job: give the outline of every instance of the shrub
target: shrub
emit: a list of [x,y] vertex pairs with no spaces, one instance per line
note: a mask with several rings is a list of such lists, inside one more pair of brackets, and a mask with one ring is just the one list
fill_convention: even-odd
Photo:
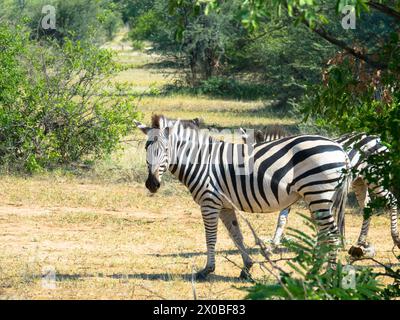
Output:
[[271,99],[272,93],[269,87],[261,83],[256,83],[240,81],[235,79],[221,76],[214,76],[206,80],[203,80],[197,85],[193,87],[188,86],[185,82],[177,81],[173,84],[164,86],[164,93],[172,94],[173,93],[206,95],[213,97],[217,97],[251,100],[261,99],[267,97]]
[[[27,25],[31,31],[31,36],[37,38],[50,35],[61,41],[66,37],[71,37],[76,40],[87,40],[90,38],[98,42],[102,42],[113,37],[122,23],[122,17],[118,5],[113,2],[105,0],[70,0],[66,1],[60,0],[32,0],[26,1],[2,0],[6,2],[2,5],[4,8],[4,18],[11,23],[21,23]],[[56,19],[56,30],[51,29],[45,30],[41,28],[41,20],[46,15],[41,12],[44,5],[51,5],[55,7]],[[0,20],[3,15],[0,12]]]
[[34,171],[44,168],[51,168],[57,165],[68,165],[78,161],[92,161],[109,153],[117,147],[120,137],[126,135],[133,126],[132,119],[138,115],[133,106],[132,98],[124,98],[117,95],[109,95],[105,90],[111,86],[109,79],[118,69],[118,65],[112,61],[112,53],[83,42],[72,42],[69,38],[64,38],[64,44],[30,41],[30,34],[18,28],[11,28],[2,22],[0,29],[0,52],[0,164],[29,171]]
[[132,40],[132,48],[135,50],[140,51],[144,51],[145,47],[145,43],[143,41],[139,40]]
[[201,94],[205,94],[213,96],[228,97],[233,97],[239,99],[251,99],[251,100],[260,98],[271,97],[272,93],[266,85],[261,83],[248,82],[240,81],[231,78],[219,77],[215,76],[201,82],[197,88],[197,92]]

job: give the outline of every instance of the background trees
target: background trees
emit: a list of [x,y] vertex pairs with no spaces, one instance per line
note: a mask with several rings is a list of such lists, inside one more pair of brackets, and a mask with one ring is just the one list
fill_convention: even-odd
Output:
[[[58,0],[3,0],[0,12],[0,17],[4,21],[8,21],[9,23],[25,25],[31,32],[31,37],[37,38],[50,35],[56,38],[60,41],[66,36],[78,40],[88,39],[90,37],[98,43],[102,42],[113,37],[120,26],[122,26],[122,16],[117,3],[104,0],[93,1],[81,0],[62,1]],[[57,28],[54,30],[46,30],[42,29],[40,24],[43,16],[42,9],[46,5],[51,5],[56,8],[57,18]]]
[[[286,69],[291,79],[296,79],[295,83],[301,83],[298,79],[307,77],[308,93],[301,97],[300,102],[301,114],[314,117],[319,125],[335,132],[361,131],[381,136],[385,144],[390,147],[391,152],[374,163],[374,171],[378,171],[383,176],[386,184],[399,195],[400,175],[400,135],[399,102],[400,58],[400,1],[390,1],[338,0],[333,7],[331,2],[314,0],[306,1],[297,0],[285,1],[281,0],[273,1],[251,0],[253,1],[239,1],[237,15],[247,29],[250,35],[259,34],[261,30],[272,30],[271,23],[291,24],[290,36],[278,42],[278,52],[282,53],[285,43],[290,42],[290,51],[300,57],[305,53],[321,46],[328,50],[322,59],[316,59],[316,50],[310,58],[317,74],[321,75],[321,79],[309,77],[314,73],[308,68],[292,68]],[[345,30],[341,27],[341,10],[347,5],[353,5],[357,18],[357,25],[355,31]],[[221,12],[221,1],[211,0],[207,2],[205,10]],[[278,55],[280,68],[286,59],[293,65],[297,60],[284,54]],[[174,8],[181,8],[181,1],[171,0],[170,5]],[[269,43],[273,44],[277,37],[272,37]],[[257,57],[265,57],[259,50]],[[306,35],[300,40],[296,40],[299,35]],[[272,64],[265,63],[270,71]],[[274,76],[280,75],[272,68]],[[271,45],[266,51],[271,54]],[[257,45],[256,49],[261,50],[262,46]],[[311,39],[311,34],[318,37]],[[328,55],[330,60],[325,60]]]

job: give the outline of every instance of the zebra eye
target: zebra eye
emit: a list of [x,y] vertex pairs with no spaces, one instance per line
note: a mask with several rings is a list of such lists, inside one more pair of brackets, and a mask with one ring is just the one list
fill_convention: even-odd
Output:
[[145,149],[146,151],[151,144],[151,142],[149,141],[147,141],[145,147]]

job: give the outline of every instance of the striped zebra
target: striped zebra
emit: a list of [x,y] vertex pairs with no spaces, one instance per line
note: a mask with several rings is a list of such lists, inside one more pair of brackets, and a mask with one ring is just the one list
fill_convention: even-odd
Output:
[[[327,138],[315,135],[300,135],[252,146],[221,141],[210,136],[206,130],[198,130],[185,126],[178,120],[171,127],[164,116],[153,116],[151,128],[135,121],[136,125],[147,135],[146,150],[146,160],[149,174],[145,185],[150,192],[155,193],[159,189],[163,174],[168,170],[180,180],[189,189],[195,202],[200,206],[205,229],[207,252],[207,262],[205,268],[196,274],[198,279],[202,279],[215,270],[215,247],[217,239],[217,225],[220,217],[227,228],[232,239],[242,255],[244,265],[240,277],[246,277],[253,263],[245,248],[236,215],[235,210],[264,213],[277,211],[288,207],[301,198],[308,204],[313,218],[316,222],[320,241],[325,241],[331,244],[338,244],[338,232],[331,210],[334,202],[343,203],[347,197],[348,176],[343,176],[343,170],[347,170],[350,166],[347,154],[339,144]],[[336,250],[331,250],[330,262],[336,261]]]
[[[382,154],[389,151],[381,142],[379,137],[367,135],[364,133],[350,133],[342,136],[335,140],[348,152],[352,168],[355,173],[351,184],[356,196],[357,201],[362,211],[370,203],[369,188],[377,196],[386,199],[390,211],[391,219],[391,232],[392,238],[395,244],[400,247],[400,240],[398,232],[397,219],[397,201],[391,192],[383,187],[379,180],[370,183],[365,173],[369,165],[367,160],[371,155]],[[371,219],[371,215],[368,218],[364,217],[361,229],[356,246],[352,246],[348,252],[355,257],[360,257],[368,251],[373,249],[367,241],[367,237]],[[264,141],[272,141],[280,138],[289,136],[290,135],[278,126],[276,127],[267,127],[262,130],[255,130],[254,139],[256,143],[260,143]],[[272,242],[274,246],[280,245],[284,229],[290,212],[290,208],[286,208],[280,212],[276,229]],[[344,214],[338,217],[337,225],[339,225],[340,233],[344,236]],[[248,143],[249,136],[246,130],[240,128],[242,135],[243,143]]]

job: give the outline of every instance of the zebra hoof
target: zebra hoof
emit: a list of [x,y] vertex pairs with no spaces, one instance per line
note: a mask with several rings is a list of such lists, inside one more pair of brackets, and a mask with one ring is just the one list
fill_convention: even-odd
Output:
[[242,280],[251,282],[255,282],[254,281],[249,272],[250,271],[246,269],[242,269],[241,273],[240,274],[239,279]]
[[353,258],[358,259],[363,258],[361,257],[366,257],[370,258],[375,256],[376,252],[375,253],[375,249],[372,245],[365,243],[367,244],[356,246],[352,246],[349,250],[348,252]]
[[376,254],[375,249],[372,245],[368,244],[367,246],[363,247],[364,251],[364,256],[367,257],[371,258],[375,256]]
[[197,281],[205,281],[208,275],[208,273],[202,272],[198,272],[195,277]]
[[395,246],[397,246],[400,250],[400,238],[395,238],[394,241]]
[[362,247],[354,246],[353,246],[349,249],[348,254],[352,257],[356,259],[358,259],[364,256],[364,252]]
[[215,268],[206,268],[196,273],[196,280],[201,281],[202,281],[206,280],[208,275],[212,272],[213,272]]

